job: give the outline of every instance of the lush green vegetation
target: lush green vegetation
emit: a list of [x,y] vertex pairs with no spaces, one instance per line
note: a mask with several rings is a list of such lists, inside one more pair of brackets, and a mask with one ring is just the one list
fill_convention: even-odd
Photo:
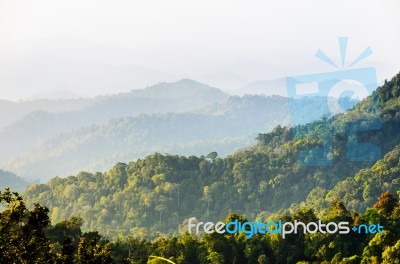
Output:
[[[400,190],[399,172],[400,148],[400,74],[379,88],[369,97],[358,104],[348,112],[303,125],[288,127],[277,126],[271,132],[258,135],[258,143],[221,159],[214,151],[206,156],[182,156],[157,153],[127,164],[118,162],[111,171],[94,173],[81,172],[75,176],[51,179],[47,184],[33,184],[23,193],[29,208],[36,208],[34,203],[39,203],[49,209],[49,215],[53,223],[81,219],[78,227],[87,232],[98,232],[110,238],[110,244],[103,239],[98,247],[110,248],[112,258],[117,262],[127,258],[136,263],[146,263],[151,255],[161,256],[178,263],[306,263],[399,263],[400,211],[396,193]],[[207,235],[197,238],[184,234],[185,224],[190,217],[213,222],[223,219],[251,220],[284,219],[336,221],[346,220],[355,225],[363,223],[381,223],[385,228],[384,234],[368,235],[328,235],[324,234],[296,235],[283,240],[273,236],[258,236],[247,240],[241,235]],[[355,141],[377,145],[383,156],[379,161],[372,159],[368,152],[357,152],[348,145]],[[324,146],[323,139],[331,137],[332,143],[319,157],[330,162],[330,166],[303,166],[302,163],[315,160],[314,148]],[[372,130],[365,129],[369,124],[381,123],[379,128]],[[73,258],[78,259],[79,251],[74,252],[71,247]],[[351,161],[354,156],[361,160],[372,161]],[[360,131],[357,135],[348,132],[353,130]]]
[[19,194],[5,189],[5,191],[0,193],[0,205],[4,208],[0,215],[0,257],[1,263],[91,263],[110,263],[112,259],[109,247],[96,232],[82,233],[80,229],[82,219],[74,218],[51,226],[48,214],[48,209],[36,203],[32,210],[28,210],[23,200]]
[[[301,232],[289,235],[283,239],[280,235],[258,234],[247,240],[244,234],[210,234],[190,235],[186,232],[179,237],[167,238],[158,238],[152,242],[131,237],[119,237],[111,242],[94,231],[83,233],[81,229],[82,219],[73,217],[50,226],[47,208],[36,204],[32,210],[27,209],[23,200],[17,193],[11,193],[7,188],[0,196],[0,202],[5,208],[0,215],[0,258],[3,263],[155,263],[186,263],[190,264],[255,263],[375,263],[391,264],[400,262],[400,201],[388,192],[383,193],[372,207],[368,208],[364,214],[360,214],[348,211],[340,200],[336,200],[331,203],[324,217],[320,218],[323,223],[345,221],[356,226],[363,224],[378,223],[384,226],[383,234],[350,233],[345,235],[325,233],[305,234]],[[296,220],[306,222],[317,221],[316,213],[308,207],[302,207],[287,214],[272,216],[268,219],[290,221]],[[230,214],[225,218],[224,223],[236,220],[243,223],[247,221],[246,217]]]
[[[363,178],[364,169],[371,166],[376,162],[355,162],[347,159],[347,136],[345,132],[346,122],[362,115],[373,121],[379,115],[384,117],[382,128],[378,130],[359,135],[362,140],[373,143],[381,148],[383,154],[390,153],[372,168],[373,171],[397,152],[396,145],[400,144],[399,127],[399,117],[393,109],[397,109],[399,80],[398,75],[349,112],[308,124],[290,128],[276,127],[272,132],[258,135],[258,144],[238,152],[225,158],[219,158],[216,153],[211,153],[207,156],[181,156],[154,154],[128,164],[120,163],[107,173],[93,173],[81,172],[76,177],[54,178],[47,184],[36,184],[29,187],[25,194],[29,203],[39,202],[50,209],[52,221],[59,221],[73,216],[82,217],[85,221],[84,228],[88,230],[95,229],[108,236],[115,237],[119,234],[151,237],[158,236],[162,233],[172,234],[178,225],[188,218],[201,216],[212,221],[224,218],[228,211],[246,215],[250,219],[266,216],[277,210],[289,208],[304,201],[315,206],[322,205],[332,197],[343,198],[347,207],[363,210],[384,190],[397,191],[398,181],[394,178],[376,190],[372,185],[382,176],[376,173],[369,174],[369,191],[364,191],[363,200],[357,195],[351,195],[357,188],[343,192],[348,196],[344,197],[334,187],[350,177]],[[332,161],[332,166],[302,166],[298,159],[299,151],[320,145],[320,139],[330,135],[334,137],[332,151],[324,155]],[[381,111],[376,114],[368,112],[368,102],[376,100],[381,102]],[[396,179],[395,169],[398,163],[391,161],[387,170],[391,171]],[[354,206],[357,199],[364,207]],[[355,122],[353,126],[363,126]]]
[[386,154],[384,158],[376,163],[370,168],[362,169],[352,177],[350,177],[339,182],[330,190],[320,188],[316,188],[312,190],[306,200],[305,204],[317,210],[322,210],[327,207],[330,201],[340,198],[346,205],[349,209],[362,212],[366,210],[366,208],[372,206],[377,196],[381,193],[387,191],[394,193],[400,189],[400,146],[396,146],[393,150]]

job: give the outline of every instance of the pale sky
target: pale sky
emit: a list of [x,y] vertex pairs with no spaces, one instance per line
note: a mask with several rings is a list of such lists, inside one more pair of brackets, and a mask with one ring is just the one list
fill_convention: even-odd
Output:
[[[400,1],[347,1],[341,0],[315,1],[267,1],[203,0],[199,1],[183,0],[110,1],[98,0],[60,0],[0,0],[0,72],[0,99],[16,100],[51,91],[64,90],[91,96],[98,94],[126,91],[159,81],[170,81],[185,77],[191,78],[229,89],[229,78],[233,89],[252,81],[275,79],[286,76],[326,71],[331,69],[313,56],[319,48],[334,59],[340,59],[337,37],[348,36],[348,61],[354,60],[368,45],[374,52],[362,66],[376,66],[379,79],[389,78],[400,70]],[[144,73],[128,66],[138,66],[153,73]],[[129,73],[136,76],[132,79]]]

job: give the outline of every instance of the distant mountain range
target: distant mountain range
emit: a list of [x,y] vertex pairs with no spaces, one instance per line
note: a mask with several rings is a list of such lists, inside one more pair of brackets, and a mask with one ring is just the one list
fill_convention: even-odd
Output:
[[[0,145],[3,149],[0,153],[0,160],[17,154],[43,140],[62,132],[69,132],[81,127],[104,123],[113,118],[133,116],[144,114],[190,111],[214,103],[222,102],[229,96],[217,89],[189,80],[182,80],[171,84],[163,83],[141,90],[135,90],[129,93],[120,94],[84,99],[58,100],[37,100],[30,102],[11,103],[7,102],[0,103],[0,107],[4,111],[0,111],[0,119],[7,119],[11,124],[0,129]],[[7,113],[17,113],[13,116],[9,117]]]
[[[239,148],[253,143],[258,132],[269,131],[278,124],[285,125],[290,124],[290,118],[287,98],[280,96],[230,96],[218,89],[187,79],[172,83],[162,83],[139,90],[118,94],[85,99],[55,100],[44,100],[15,103],[3,102],[0,106],[9,110],[23,108],[19,113],[20,118],[15,114],[13,123],[0,129],[0,167],[14,172],[27,178],[45,180],[55,176],[64,176],[76,173],[80,170],[105,170],[117,162],[136,159],[155,152],[189,155],[203,155],[216,150],[222,157]],[[321,107],[328,98],[315,97],[301,99],[293,103],[303,115],[301,123],[306,123],[317,119],[330,111]],[[352,107],[355,103],[349,100],[344,103],[344,110]],[[0,118],[6,119],[6,114],[0,114]]]
[[32,182],[29,182],[8,171],[6,171],[0,170],[0,190],[4,190],[4,188],[10,188],[10,190],[15,191],[22,191]]
[[[53,222],[75,216],[85,219],[85,229],[90,230],[94,228],[112,237],[121,234],[146,237],[175,233],[179,225],[184,226],[190,216],[211,221],[223,220],[228,211],[243,215],[252,220],[286,219],[293,210],[299,212],[298,217],[308,218],[310,207],[321,218],[340,215],[358,217],[362,214],[369,215],[369,219],[357,221],[382,221],[377,211],[371,208],[383,192],[391,192],[394,196],[400,187],[400,113],[400,73],[348,111],[309,123],[292,127],[276,126],[271,132],[258,134],[256,144],[239,150],[225,157],[221,157],[212,152],[205,156],[183,156],[157,153],[126,163],[118,162],[112,169],[102,173],[81,172],[73,176],[63,178],[55,177],[46,184],[34,184],[27,188],[25,196],[29,203],[39,202],[50,208]],[[155,115],[152,120],[145,117],[120,119],[105,126],[95,127],[89,131],[67,136],[66,141],[87,140],[92,146],[91,151],[102,153],[102,149],[111,147],[118,142],[127,149],[134,149],[135,145],[129,135],[151,145],[153,140],[168,142],[175,138],[194,143],[193,133],[203,133],[202,138],[209,139],[214,135],[233,136],[247,131],[248,126],[267,120],[269,125],[285,116],[280,105],[284,105],[285,97],[246,96],[229,98],[227,103],[210,110],[208,114]],[[320,97],[298,102],[302,109],[322,113],[317,103]],[[381,156],[353,144],[374,144]],[[72,157],[80,151],[87,154],[85,145],[77,144]],[[62,154],[66,147],[49,147],[49,152],[53,149]],[[398,222],[390,220],[383,225],[398,227]],[[369,126],[377,121],[383,125],[379,128]],[[132,133],[139,127],[145,128],[137,134]],[[48,169],[53,166],[52,162],[47,162]],[[398,206],[397,197],[391,200]],[[263,119],[261,113],[271,115]],[[230,134],[222,134],[227,127]],[[324,164],[315,161],[330,161]],[[67,163],[72,160],[61,158]],[[357,212],[347,211],[346,207]],[[352,133],[357,130],[357,137]]]

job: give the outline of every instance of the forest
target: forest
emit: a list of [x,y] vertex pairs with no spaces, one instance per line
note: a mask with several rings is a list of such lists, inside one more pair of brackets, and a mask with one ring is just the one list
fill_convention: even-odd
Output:
[[[218,153],[212,152],[205,156],[185,156],[155,153],[128,163],[117,163],[110,171],[93,173],[83,171],[74,176],[52,178],[47,184],[31,184],[22,195],[5,190],[1,199],[4,209],[1,216],[3,246],[1,253],[5,257],[36,250],[31,243],[42,245],[46,249],[36,253],[38,260],[29,259],[26,263],[123,263],[168,263],[163,258],[175,263],[400,263],[400,212],[399,205],[400,177],[400,113],[400,73],[348,111],[334,116],[325,116],[314,122],[292,126],[277,126],[270,132],[258,134],[256,145],[241,149],[226,157],[219,157]],[[345,220],[356,226],[365,223],[379,223],[384,226],[383,234],[295,234],[283,240],[273,235],[257,235],[247,240],[243,234],[223,235],[216,234],[195,236],[185,234],[187,221],[191,217],[213,221],[228,221],[235,219],[242,222],[260,220],[277,219],[313,221],[319,219],[324,222]],[[379,148],[379,156],[348,147],[355,142],[369,143]],[[367,129],[377,123],[381,125],[376,129]],[[327,147],[325,138],[331,138]],[[304,166],[313,163],[318,166]]]
[[[26,206],[21,196],[6,189],[0,195],[0,203],[4,208],[1,215],[0,228],[0,257],[3,263],[91,263],[95,264],[118,263],[185,263],[189,264],[256,263],[262,264],[271,263],[383,263],[387,264],[398,263],[400,259],[400,210],[399,199],[389,192],[382,193],[373,206],[366,209],[365,213],[361,214],[348,210],[340,200],[332,201],[322,219],[324,223],[332,221],[347,221],[355,226],[367,223],[380,223],[384,228],[382,234],[351,233],[346,235],[325,233],[305,234],[301,233],[288,235],[285,239],[277,235],[259,234],[247,239],[245,234],[209,234],[191,235],[186,232],[178,237],[160,237],[151,241],[130,236],[120,236],[112,241],[95,231],[82,232],[83,219],[74,217],[50,225],[49,213],[48,209],[37,204],[30,211]],[[318,220],[317,213],[307,207],[302,207],[288,214],[279,216],[286,221],[299,220],[306,222]],[[230,213],[223,222],[236,220],[242,223],[247,221],[246,217]]]

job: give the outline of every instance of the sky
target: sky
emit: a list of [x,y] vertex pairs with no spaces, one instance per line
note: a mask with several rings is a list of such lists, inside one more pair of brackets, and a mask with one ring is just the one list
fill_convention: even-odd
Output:
[[232,91],[240,89],[249,83],[259,80],[272,80],[284,77],[334,70],[314,56],[319,48],[336,61],[340,60],[338,37],[348,37],[347,62],[353,61],[366,47],[371,47],[373,54],[358,67],[376,67],[379,80],[389,78],[400,71],[400,36],[398,27],[400,23],[400,1],[354,1],[334,0],[320,1],[212,0],[178,0],[118,1],[90,0],[83,1],[71,0],[0,0],[0,99],[19,100],[61,91],[87,96],[128,91],[163,81],[173,81],[182,78],[190,78]]

